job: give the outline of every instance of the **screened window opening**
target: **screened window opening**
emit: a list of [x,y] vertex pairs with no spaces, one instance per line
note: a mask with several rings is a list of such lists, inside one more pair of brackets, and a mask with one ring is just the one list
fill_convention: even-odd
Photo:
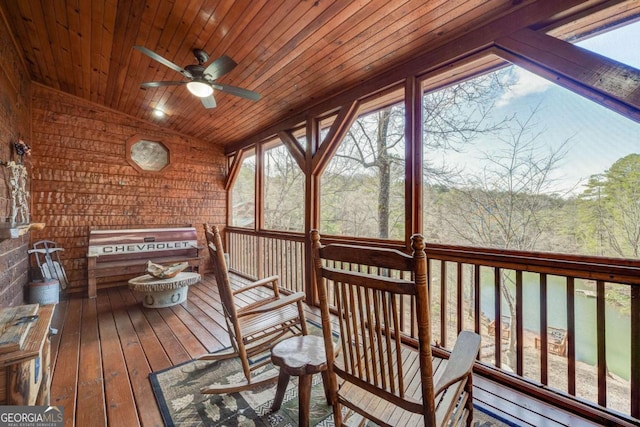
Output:
[[231,192],[231,218],[230,222],[232,226],[251,228],[255,228],[255,184],[256,162],[255,154],[251,154],[244,158]]
[[283,231],[304,231],[304,200],[305,181],[304,174],[285,146],[280,144],[264,151],[264,228]]
[[321,177],[320,194],[320,227],[323,234],[398,240],[404,240],[405,214],[405,167],[405,122],[404,103],[400,102],[361,114],[354,122]]

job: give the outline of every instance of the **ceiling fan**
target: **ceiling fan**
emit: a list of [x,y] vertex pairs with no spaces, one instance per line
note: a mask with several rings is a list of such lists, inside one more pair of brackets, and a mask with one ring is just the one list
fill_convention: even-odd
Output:
[[142,46],[134,46],[134,48],[166,66],[180,73],[188,80],[178,81],[166,81],[146,82],[141,84],[141,88],[152,88],[165,86],[182,85],[186,85],[187,89],[194,95],[200,98],[202,103],[205,108],[212,108],[216,107],[216,102],[213,95],[214,89],[234,95],[256,101],[260,99],[261,95],[255,92],[241,88],[216,82],[217,79],[231,71],[237,65],[229,56],[224,55],[213,61],[205,67],[205,63],[209,60],[209,56],[203,49],[192,49],[198,64],[185,65],[184,69],[168,60],[156,53]]

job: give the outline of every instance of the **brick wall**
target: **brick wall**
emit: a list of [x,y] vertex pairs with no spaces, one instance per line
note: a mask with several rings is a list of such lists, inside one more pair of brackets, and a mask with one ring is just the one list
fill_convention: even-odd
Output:
[[[45,239],[52,240],[65,249],[63,255],[63,265],[69,277],[71,290],[86,290],[86,258],[89,229],[132,228],[191,224],[197,228],[200,246],[205,247],[202,222],[225,223],[226,198],[224,187],[226,161],[221,147],[212,146],[191,138],[172,133],[163,128],[37,84],[32,84],[32,161],[33,165],[31,198],[33,221],[46,223],[45,230],[31,232],[31,241]],[[164,172],[141,172],[128,163],[126,156],[127,141],[135,135],[141,135],[150,140],[159,140],[170,147],[171,166]]]
[[[21,136],[30,143],[30,82],[27,76],[26,68],[16,48],[3,16],[0,12],[0,82],[0,163],[20,160],[12,148],[12,144]],[[28,281],[29,262],[27,252],[29,245],[29,233],[17,239],[0,239],[0,307],[12,306],[24,303],[25,291]],[[11,197],[8,186],[9,172],[5,166],[0,165],[0,222],[6,222],[11,213]]]

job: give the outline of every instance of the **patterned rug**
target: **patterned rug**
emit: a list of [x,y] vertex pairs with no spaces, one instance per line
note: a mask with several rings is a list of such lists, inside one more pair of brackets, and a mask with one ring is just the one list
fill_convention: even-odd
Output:
[[[216,395],[204,395],[199,392],[202,386],[217,384],[231,384],[244,380],[240,363],[235,359],[217,362],[192,361],[163,371],[150,374],[150,378],[165,424],[178,427],[207,426],[296,426],[298,421],[297,378],[293,377],[289,384],[280,411],[271,412],[271,407],[275,394],[276,384],[263,386],[246,392]],[[331,407],[327,405],[320,374],[314,376],[312,386],[310,417],[310,425],[334,425],[328,418],[331,413]],[[277,372],[277,368],[269,364],[259,370],[258,376],[270,375]]]
[[[165,424],[169,427],[221,426],[260,426],[281,427],[298,425],[298,401],[297,378],[291,377],[281,408],[276,412],[271,411],[277,383],[259,387],[249,391],[228,394],[210,395],[201,394],[200,389],[211,385],[232,384],[244,381],[241,365],[237,359],[221,361],[190,361],[164,370],[151,373],[149,378]],[[310,404],[310,426],[334,426],[332,408],[326,403],[321,374],[313,376]],[[507,425],[478,410],[474,410],[474,419],[479,427],[499,427]],[[255,372],[256,382],[261,377],[270,376],[278,372],[276,367],[269,363]],[[320,326],[308,321],[309,333],[316,335],[321,335]]]
[[[228,384],[244,380],[240,364],[236,359],[219,362],[204,362],[192,361],[161,371],[150,374],[150,380],[166,426],[172,427],[219,426],[266,426],[281,427],[298,425],[297,378],[293,377],[288,386],[282,406],[277,412],[270,412],[277,385],[264,386],[246,392],[217,395],[206,395],[199,393],[201,387],[213,384]],[[331,407],[326,403],[320,374],[313,376],[310,415],[310,425],[323,426],[334,426]],[[500,427],[508,425],[477,409],[473,412],[477,427]],[[261,370],[260,375],[268,375],[274,372],[277,368],[269,364]]]

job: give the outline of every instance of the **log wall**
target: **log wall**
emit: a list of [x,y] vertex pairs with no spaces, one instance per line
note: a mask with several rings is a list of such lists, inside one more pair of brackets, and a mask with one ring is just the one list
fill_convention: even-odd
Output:
[[[70,281],[69,291],[85,291],[87,286],[87,250],[89,229],[146,228],[161,226],[181,226],[187,224],[197,227],[200,246],[206,248],[202,222],[226,224],[226,195],[224,189],[226,162],[222,148],[163,129],[160,124],[154,125],[38,84],[32,84],[33,165],[32,188],[32,215],[35,221],[47,223],[46,229],[32,233],[32,241],[43,239],[53,240],[64,249],[63,264]],[[126,156],[127,140],[139,134],[149,140],[160,141],[170,148],[171,166],[159,172],[142,172],[128,163]]]
[[[9,29],[4,16],[0,11],[0,163],[19,160],[13,149],[13,143],[20,137],[30,144],[30,83],[26,69]],[[29,238],[28,233],[20,238],[0,240],[0,307],[18,305],[24,302],[25,290],[29,280],[28,274],[29,264],[27,252],[29,244]],[[6,222],[11,213],[10,191],[8,186],[9,178],[9,172],[5,166],[0,165],[0,221]]]

